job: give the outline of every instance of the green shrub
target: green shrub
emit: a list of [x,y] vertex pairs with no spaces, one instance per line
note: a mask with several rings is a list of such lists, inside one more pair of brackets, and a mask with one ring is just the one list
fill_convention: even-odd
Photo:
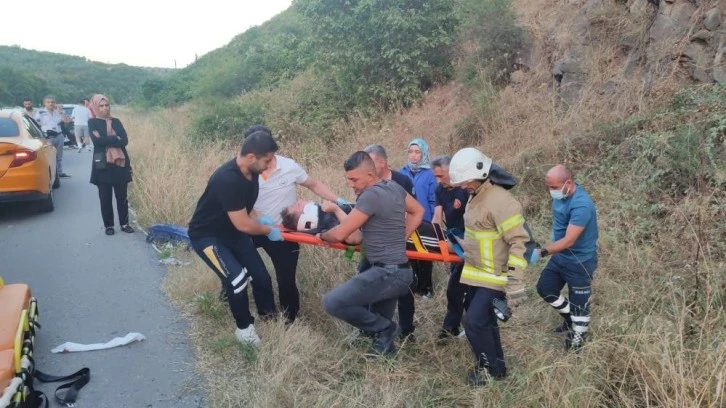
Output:
[[265,117],[266,105],[264,101],[258,99],[248,98],[242,98],[238,102],[230,101],[219,101],[213,104],[213,110],[204,112],[194,120],[189,135],[193,140],[220,140],[229,139],[237,137],[243,133],[245,129],[254,124],[265,123]]
[[461,21],[458,31],[459,41],[459,51],[464,62],[462,69],[462,76],[465,81],[478,81],[479,74],[482,70],[486,71],[488,79],[496,84],[508,82],[510,73],[513,69],[515,55],[523,47],[523,29],[516,24],[516,15],[510,0],[463,0],[459,5],[457,12]]
[[342,99],[346,99],[358,107],[375,106],[384,110],[401,105],[408,106],[421,97],[423,91],[435,83],[451,75],[450,48],[454,41],[456,22],[453,14],[454,0],[425,1],[393,0],[358,0],[341,2],[337,0],[299,0],[296,4],[298,10],[309,19],[316,44],[318,67],[335,79]]

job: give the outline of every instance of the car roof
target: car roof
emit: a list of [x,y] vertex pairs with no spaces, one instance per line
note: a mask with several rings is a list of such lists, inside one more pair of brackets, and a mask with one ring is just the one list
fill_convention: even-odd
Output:
[[[19,135],[14,137],[22,136],[29,137],[29,133],[25,127],[22,122],[22,118],[24,114],[21,109],[2,109],[0,112],[0,118],[10,118],[14,120],[18,125]],[[2,138],[4,141],[8,141],[12,136]]]

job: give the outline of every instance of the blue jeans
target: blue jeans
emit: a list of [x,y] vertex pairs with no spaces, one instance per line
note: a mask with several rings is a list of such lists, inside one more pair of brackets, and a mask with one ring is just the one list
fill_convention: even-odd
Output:
[[493,377],[505,377],[507,373],[497,318],[493,310],[493,300],[496,298],[505,300],[505,292],[482,287],[470,286],[471,300],[464,321],[465,333],[477,360],[477,367],[481,369],[486,368]]
[[[568,325],[576,331],[583,333],[588,331],[590,316],[589,300],[591,295],[591,285],[594,274],[597,268],[597,256],[584,262],[578,262],[572,261],[560,254],[555,254],[550,260],[542,272],[537,285],[537,290],[540,296],[560,313]],[[567,283],[569,294],[569,299],[565,298],[560,292]]]
[[413,279],[413,274],[410,268],[401,268],[394,266],[381,267],[377,266],[371,266],[325,294],[323,298],[323,306],[325,311],[332,316],[342,320],[368,333],[377,333],[387,328],[390,324],[395,311],[397,300],[408,291]]
[[63,169],[62,165],[63,153],[64,137],[62,133],[60,133],[56,136],[48,139],[51,144],[56,148],[57,175],[63,174]]
[[248,283],[252,282],[253,293],[259,316],[264,318],[272,316],[276,313],[271,279],[257,250],[250,236],[241,233],[237,239],[225,239],[214,237],[208,237],[191,240],[191,246],[202,259],[219,277],[226,292],[230,308],[238,328],[243,329],[254,323],[254,319],[250,313],[247,289]]

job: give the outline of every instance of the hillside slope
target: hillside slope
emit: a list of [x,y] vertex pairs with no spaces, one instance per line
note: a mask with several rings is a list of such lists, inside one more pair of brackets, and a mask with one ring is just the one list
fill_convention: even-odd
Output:
[[106,64],[79,57],[55,53],[29,50],[13,46],[0,46],[0,104],[13,105],[20,105],[24,97],[31,97],[37,104],[45,94],[53,94],[59,102],[73,103],[94,93],[104,93],[113,99],[115,103],[126,104],[138,96],[142,82],[152,79],[164,77],[170,73],[169,69],[133,67],[123,64]]

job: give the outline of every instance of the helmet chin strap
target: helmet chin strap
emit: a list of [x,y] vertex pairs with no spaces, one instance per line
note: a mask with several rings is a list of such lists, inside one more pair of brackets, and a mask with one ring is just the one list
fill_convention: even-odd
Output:
[[305,205],[303,211],[300,215],[297,225],[297,231],[304,231],[318,228],[319,214],[319,206],[315,203],[312,202]]

